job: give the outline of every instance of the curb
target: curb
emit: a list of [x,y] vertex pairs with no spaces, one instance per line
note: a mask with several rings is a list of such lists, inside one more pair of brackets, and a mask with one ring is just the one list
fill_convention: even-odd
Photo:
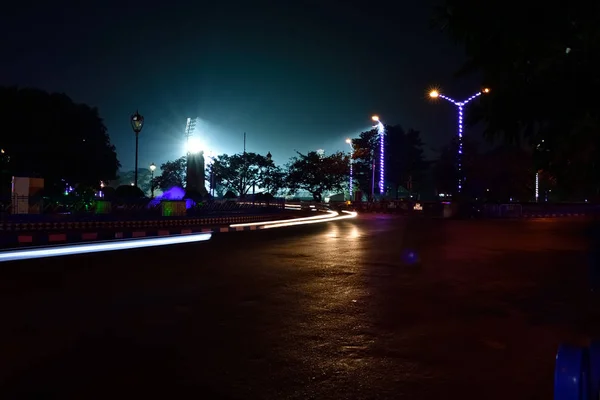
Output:
[[164,228],[160,229],[155,228],[147,230],[140,229],[128,231],[70,232],[66,233],[62,232],[49,233],[37,232],[21,233],[0,238],[0,248],[8,248],[47,245],[77,243],[100,241],[104,241],[118,239],[127,239],[147,237],[155,237],[186,234],[202,233],[206,233],[210,232],[214,234],[222,233],[259,230],[265,227],[259,224],[259,226],[237,227],[234,228],[222,226],[189,228],[185,229],[168,229]]

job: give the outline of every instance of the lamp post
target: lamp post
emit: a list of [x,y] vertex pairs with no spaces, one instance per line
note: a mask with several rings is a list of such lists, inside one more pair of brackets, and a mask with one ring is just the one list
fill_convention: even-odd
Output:
[[131,116],[131,123],[135,136],[136,140],[135,145],[135,161],[134,182],[134,186],[138,187],[138,149],[139,133],[141,132],[144,122],[144,118],[136,109],[136,113]]
[[428,94],[432,99],[441,98],[448,101],[457,107],[458,115],[458,131],[457,129],[458,137],[457,164],[458,174],[459,174],[457,183],[458,193],[462,192],[463,178],[462,172],[463,136],[463,116],[466,105],[473,100],[483,94],[488,94],[491,90],[488,88],[483,88],[482,90],[463,101],[457,101],[442,94],[437,90],[433,90]]
[[379,154],[379,192],[382,197],[384,194],[384,178],[385,174],[384,155],[384,144],[385,128],[383,124],[380,120],[379,116],[376,115],[372,116],[372,120],[377,123],[375,127],[377,129],[379,138],[379,145],[380,149]]
[[[269,150],[266,156],[268,162],[267,167],[267,177],[269,184],[273,183],[271,181],[272,177],[270,175],[271,165],[272,159],[272,155]],[[267,187],[267,193],[270,193],[268,185],[266,185]]]
[[348,137],[345,142],[350,145],[351,149],[350,157],[349,162],[349,191],[350,201],[353,201],[353,151],[352,140]]
[[149,168],[151,172],[151,198],[154,198],[154,172],[156,168],[156,165],[153,163],[151,163],[149,167]]

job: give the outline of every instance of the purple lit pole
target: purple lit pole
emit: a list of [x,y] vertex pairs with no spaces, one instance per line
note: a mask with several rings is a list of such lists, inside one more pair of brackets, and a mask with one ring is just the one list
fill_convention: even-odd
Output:
[[456,101],[440,93],[436,90],[432,90],[429,94],[431,98],[441,98],[448,101],[456,106],[458,111],[458,140],[457,163],[457,167],[459,175],[458,180],[458,194],[462,191],[463,178],[462,171],[463,140],[463,116],[465,107],[467,104],[481,95],[489,93],[491,89],[485,88],[482,91],[478,92],[467,99],[463,101]]
[[349,176],[349,191],[350,201],[353,201],[353,150],[352,141],[350,138],[346,139],[346,143],[350,145],[351,146],[351,150],[349,164],[350,173]]
[[379,189],[380,195],[384,195],[384,174],[385,170],[384,159],[384,145],[385,127],[376,114],[372,118],[373,121],[377,122],[376,128],[378,132],[380,149],[379,158],[379,167],[380,171],[379,178]]

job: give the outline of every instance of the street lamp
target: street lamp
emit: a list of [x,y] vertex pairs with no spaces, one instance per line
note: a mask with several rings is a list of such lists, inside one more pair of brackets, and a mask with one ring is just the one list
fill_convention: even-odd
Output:
[[375,127],[378,131],[380,149],[379,158],[379,189],[380,195],[384,195],[384,175],[385,171],[384,162],[384,144],[385,128],[383,124],[380,120],[379,116],[376,115],[372,116],[372,120],[377,123]]
[[344,141],[351,146],[351,150],[349,164],[350,171],[349,178],[349,191],[350,201],[353,201],[353,150],[352,141],[349,137]]
[[271,183],[270,168],[271,170],[272,155],[269,150],[266,156],[268,162],[267,167],[267,179],[264,180],[269,182],[267,183],[269,184],[265,184],[267,192],[267,193],[271,193],[269,191],[269,187],[268,187]]
[[156,168],[156,165],[153,163],[151,163],[149,167],[149,168],[151,172],[151,198],[154,198],[154,172]]
[[458,111],[458,148],[457,155],[458,183],[457,185],[459,194],[462,190],[463,178],[462,173],[463,135],[463,114],[466,105],[473,100],[483,94],[488,94],[491,90],[488,88],[483,88],[482,90],[463,101],[457,101],[442,94],[437,90],[431,90],[429,94],[430,98],[435,99],[440,98],[448,101],[456,106]]
[[144,118],[136,109],[136,113],[131,116],[131,125],[135,134],[136,139],[135,148],[135,163],[134,182],[134,186],[138,186],[138,145],[139,133],[141,132],[144,122]]

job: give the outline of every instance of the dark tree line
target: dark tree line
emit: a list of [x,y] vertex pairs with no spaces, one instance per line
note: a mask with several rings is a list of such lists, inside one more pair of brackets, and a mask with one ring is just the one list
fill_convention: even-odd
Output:
[[44,178],[47,192],[64,192],[65,182],[73,186],[78,184],[98,187],[101,181],[109,181],[115,178],[120,165],[114,147],[111,143],[105,125],[100,117],[97,109],[84,104],[76,104],[65,94],[49,93],[35,89],[26,89],[14,87],[0,87],[0,117],[3,121],[0,132],[1,170],[1,186],[4,193],[8,194],[11,176],[40,177]]

